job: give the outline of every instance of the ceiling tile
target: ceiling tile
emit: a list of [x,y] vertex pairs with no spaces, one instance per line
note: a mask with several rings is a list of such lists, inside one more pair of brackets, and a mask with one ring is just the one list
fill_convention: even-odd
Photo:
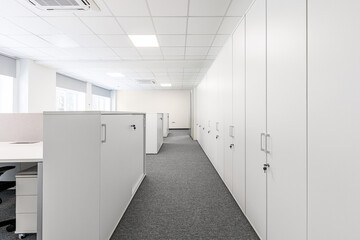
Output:
[[99,60],[117,57],[117,55],[109,48],[75,48],[67,50],[72,55],[74,55],[80,59],[85,60],[90,60],[99,59]]
[[80,21],[77,17],[44,17],[43,19],[47,22],[54,26],[57,29],[67,34],[92,34],[92,33],[87,26]]
[[128,36],[126,35],[99,35],[100,38],[110,47],[133,47],[133,45]]
[[50,56],[52,56],[54,60],[62,59],[66,59],[71,58],[71,54],[70,54],[65,50],[61,48],[51,47],[53,48],[38,48],[38,50],[47,54]]
[[153,16],[187,16],[188,6],[188,0],[148,0],[148,2],[152,17]]
[[226,15],[229,16],[244,16],[246,12],[251,5],[254,0],[232,0],[232,2],[228,10]]
[[242,18],[238,17],[225,17],[220,28],[218,32],[218,34],[232,34],[239,21]]
[[154,17],[153,19],[157,35],[158,34],[186,34],[186,30],[187,18],[185,17]]
[[164,60],[183,60],[185,58],[184,55],[179,55],[175,56],[177,55],[173,56],[169,55],[164,55]]
[[224,16],[229,6],[230,2],[230,0],[190,0],[189,15],[190,16]]
[[216,34],[218,30],[221,23],[222,19],[221,17],[189,17],[188,24],[188,34]]
[[183,69],[184,73],[184,74],[189,73],[196,73],[200,72],[200,69],[198,68],[185,68]]
[[186,47],[186,54],[187,56],[191,55],[196,56],[196,55],[200,56],[203,55],[207,55],[207,53],[209,49],[209,47]]
[[113,48],[117,55],[123,58],[132,59],[140,59],[140,56],[136,49],[137,48]]
[[0,35],[0,47],[3,48],[9,48],[18,47],[18,48],[25,47],[23,48],[27,47],[27,46],[6,36],[4,36]]
[[4,18],[0,18],[0,33],[4,35],[13,35],[26,34],[30,34],[29,32],[22,28],[12,23],[6,19]]
[[150,17],[118,17],[117,19],[119,23],[123,29],[127,34],[134,35],[140,35],[155,34],[155,31]]
[[199,56],[193,55],[195,56],[189,55],[191,56],[185,56],[185,59],[188,60],[204,60],[206,57],[206,55]]
[[214,35],[188,35],[187,38],[186,42],[186,46],[211,46],[212,43],[214,38]]
[[212,46],[219,46],[219,47],[223,46],[226,42],[230,35],[216,35]]
[[14,35],[9,37],[29,47],[40,48],[45,48],[54,47],[53,45],[39,37],[35,35]]
[[43,52],[38,50],[39,49],[27,48],[12,48],[13,51],[17,52],[17,56],[24,58],[30,58],[36,60],[40,59],[38,58],[48,57],[48,55],[47,54]]
[[124,34],[124,33],[115,19],[116,18],[110,17],[82,17],[81,20],[96,34]]
[[12,18],[9,18],[9,20],[18,26],[34,34],[39,35],[45,35],[60,34],[61,32],[51,25],[45,21],[38,17],[16,17]]
[[215,55],[210,55],[206,56],[207,61],[208,60],[212,60],[216,59],[217,56]]
[[214,55],[214,56],[218,55],[218,54],[221,49],[221,47],[211,47],[208,53],[208,55]]
[[0,16],[24,16],[22,17],[31,16],[36,16],[35,14],[30,11],[25,7],[21,4],[16,1],[12,0],[0,0],[1,7],[0,8]]
[[107,47],[107,46],[97,35],[93,35],[70,35],[68,36],[80,45],[78,46],[85,47]]
[[150,16],[147,5],[146,0],[104,0],[106,4],[113,14],[115,16]]
[[182,55],[182,57],[185,53],[185,48],[183,47],[162,47],[162,53],[165,55],[169,56]]
[[161,55],[144,55],[141,57],[145,60],[163,60],[163,56]]
[[166,46],[164,47],[173,46],[177,46],[182,47],[180,46],[185,46],[185,39],[186,39],[185,35],[157,35],[157,38],[161,47]]
[[153,47],[150,47],[146,48],[137,48],[138,52],[143,56],[155,56],[159,55],[163,56],[162,55],[160,48]]

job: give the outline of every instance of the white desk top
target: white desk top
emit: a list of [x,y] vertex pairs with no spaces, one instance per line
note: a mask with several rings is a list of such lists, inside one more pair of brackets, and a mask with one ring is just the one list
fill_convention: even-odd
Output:
[[42,162],[43,160],[43,142],[19,144],[15,144],[12,142],[0,142],[0,163],[3,162],[9,163],[10,162]]

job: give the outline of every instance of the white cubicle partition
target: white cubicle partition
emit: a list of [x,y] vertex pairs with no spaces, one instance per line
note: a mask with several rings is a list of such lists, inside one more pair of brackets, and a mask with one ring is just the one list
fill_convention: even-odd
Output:
[[157,154],[159,151],[163,143],[163,113],[147,113],[146,116],[146,153],[149,154]]
[[106,240],[110,238],[132,198],[140,185],[145,175],[144,163],[145,159],[145,115],[139,113],[101,112],[44,112],[44,149],[43,190],[43,239],[60,240],[66,239],[71,240],[85,239],[92,240]]
[[0,142],[27,142],[25,141],[37,142],[42,141],[43,137],[43,113],[2,113],[0,116]]
[[169,113],[163,113],[163,137],[167,137],[169,133]]

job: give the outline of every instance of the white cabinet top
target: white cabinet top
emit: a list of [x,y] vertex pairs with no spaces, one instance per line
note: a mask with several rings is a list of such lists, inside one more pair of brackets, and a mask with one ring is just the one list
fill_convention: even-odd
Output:
[[12,142],[0,142],[0,162],[42,162],[43,158],[43,142],[30,143]]
[[145,115],[145,113],[138,112],[134,112],[116,111],[47,111],[42,114],[47,115]]

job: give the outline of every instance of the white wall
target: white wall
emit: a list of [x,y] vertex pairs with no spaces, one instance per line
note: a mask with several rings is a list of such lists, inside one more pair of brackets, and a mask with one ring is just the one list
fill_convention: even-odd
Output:
[[190,128],[190,90],[159,90],[129,91],[117,91],[117,111],[131,111],[151,113],[169,113],[169,119],[170,117],[169,126],[171,128]]
[[35,112],[52,111],[56,109],[56,73],[55,69],[48,68],[40,65],[31,60],[25,59],[21,59],[17,61],[17,93],[19,97],[18,105],[16,109],[20,112]]

